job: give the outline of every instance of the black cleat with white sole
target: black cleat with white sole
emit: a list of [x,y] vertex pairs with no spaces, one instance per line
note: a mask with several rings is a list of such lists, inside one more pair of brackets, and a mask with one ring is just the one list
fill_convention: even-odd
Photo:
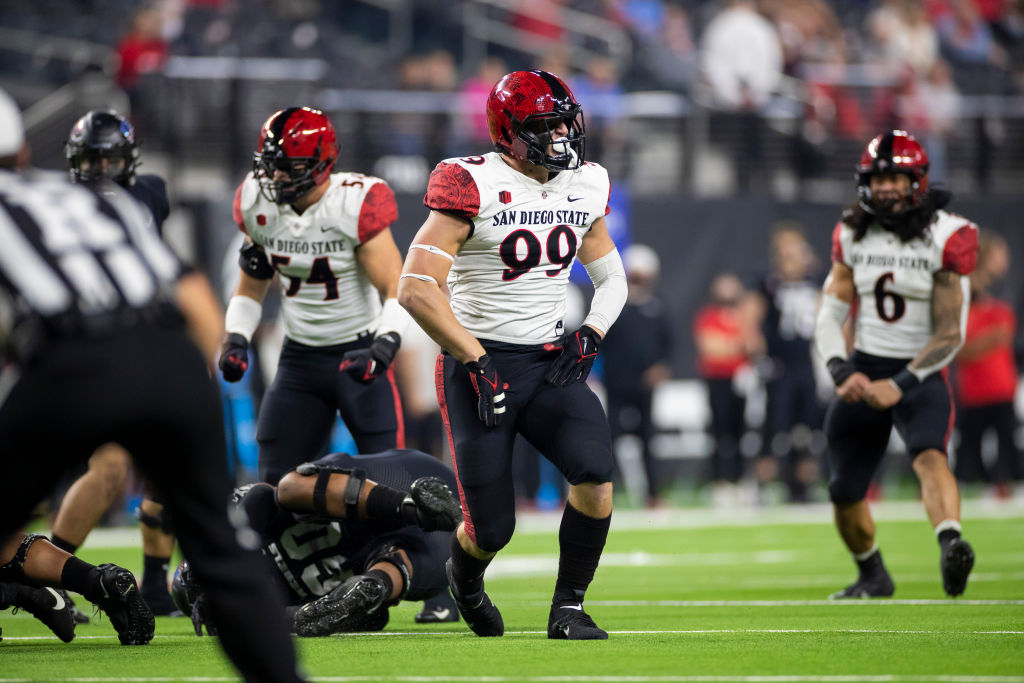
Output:
[[455,585],[452,569],[452,562],[449,557],[445,567],[450,589],[460,614],[470,628],[479,637],[496,637],[503,636],[504,630],[504,624],[500,612],[483,589],[472,595],[461,595]]
[[608,633],[597,626],[591,617],[585,612],[580,604],[567,604],[569,605],[552,606],[549,617],[548,628],[548,639],[577,640],[608,640]]
[[956,538],[942,546],[940,565],[944,589],[948,596],[955,597],[961,595],[964,591],[975,560],[974,554],[970,545],[963,538]]
[[293,621],[293,632],[302,637],[322,637],[337,633],[381,631],[389,621],[389,612],[387,604],[388,590],[383,581],[373,575],[355,575],[327,594],[299,608],[295,613]]
[[59,639],[66,643],[71,641],[74,637],[75,624],[70,605],[61,592],[52,588],[39,588],[18,584],[16,588],[17,592],[13,603],[14,611],[23,609],[45,624]]

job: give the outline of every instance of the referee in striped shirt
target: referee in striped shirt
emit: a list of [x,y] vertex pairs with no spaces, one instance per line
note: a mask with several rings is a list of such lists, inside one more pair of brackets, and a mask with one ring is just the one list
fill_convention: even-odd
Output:
[[0,569],[15,567],[37,583],[61,584],[62,567],[35,560],[31,551],[18,553],[15,537],[34,505],[48,494],[64,471],[86,460],[98,445],[114,441],[126,447],[145,476],[159,489],[173,515],[183,551],[208,591],[210,613],[227,654],[248,681],[300,681],[280,599],[252,551],[241,548],[248,535],[230,525],[226,512],[230,491],[219,395],[207,369],[219,346],[221,331],[219,308],[203,275],[182,273],[182,265],[154,231],[145,208],[115,185],[95,191],[83,185],[72,185],[62,175],[14,170],[28,161],[20,113],[11,99],[0,90],[0,340],[5,366],[0,379]]

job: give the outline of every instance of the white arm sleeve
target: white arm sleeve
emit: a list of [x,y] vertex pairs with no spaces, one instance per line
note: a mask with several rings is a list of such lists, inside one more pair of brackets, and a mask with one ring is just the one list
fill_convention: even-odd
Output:
[[378,318],[375,336],[379,336],[386,333],[391,332],[398,334],[400,338],[404,336],[411,319],[409,314],[398,302],[397,298],[389,298],[384,301],[382,310]]
[[594,328],[602,334],[606,334],[619,315],[626,301],[628,288],[623,264],[617,249],[613,249],[610,253],[585,265],[586,270],[594,285],[595,291],[589,313],[582,323]]
[[244,295],[235,295],[230,300],[225,313],[225,331],[230,334],[235,333],[244,337],[247,341],[251,341],[253,335],[260,322],[262,314],[262,304]]
[[850,305],[832,294],[825,294],[822,298],[816,321],[815,333],[814,337],[817,350],[826,363],[833,358],[846,359],[848,354],[842,327],[849,313]]

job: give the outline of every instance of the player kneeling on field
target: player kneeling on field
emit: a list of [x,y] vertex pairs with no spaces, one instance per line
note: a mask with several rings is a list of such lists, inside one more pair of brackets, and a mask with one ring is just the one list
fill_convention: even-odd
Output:
[[[415,619],[420,623],[458,620],[454,604],[447,594],[443,565],[448,556],[451,533],[461,520],[461,508],[451,489],[455,484],[452,472],[431,456],[414,450],[395,449],[374,455],[358,456],[337,453],[300,466],[283,476],[276,488],[263,482],[236,489],[232,506],[246,515],[271,573],[284,590],[294,632],[301,636],[325,636],[333,633],[382,630],[389,620],[388,608],[403,600],[427,600],[425,608]],[[181,611],[191,615],[197,635],[216,632],[206,612],[202,587],[193,578],[187,561],[183,561],[175,573],[171,592]]]

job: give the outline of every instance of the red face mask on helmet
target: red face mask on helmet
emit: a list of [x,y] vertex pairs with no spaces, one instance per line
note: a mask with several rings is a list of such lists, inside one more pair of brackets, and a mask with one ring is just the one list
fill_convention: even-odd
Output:
[[[270,201],[280,204],[292,204],[316,186],[327,182],[338,156],[339,148],[335,131],[329,119],[321,111],[304,107],[284,109],[273,114],[261,128],[258,146],[253,162],[253,172],[260,185],[261,193]],[[279,176],[278,171],[283,172],[287,177]]]
[[[581,107],[563,81],[555,75],[545,71],[515,71],[506,75],[494,86],[487,100],[486,111],[490,135],[496,150],[519,160],[542,166],[553,171],[573,170],[581,166],[585,159],[585,124]],[[564,136],[556,132],[562,122],[569,130]]]
[[[929,167],[929,160],[923,148],[911,134],[900,130],[894,130],[877,136],[869,142],[862,155],[856,170],[859,204],[867,213],[883,218],[899,215],[918,208],[922,203],[928,191],[927,175]],[[894,210],[892,205],[900,200],[883,201],[873,196],[870,186],[870,178],[877,174],[902,174],[909,177],[911,185],[910,193],[904,199],[904,206],[899,210]]]

